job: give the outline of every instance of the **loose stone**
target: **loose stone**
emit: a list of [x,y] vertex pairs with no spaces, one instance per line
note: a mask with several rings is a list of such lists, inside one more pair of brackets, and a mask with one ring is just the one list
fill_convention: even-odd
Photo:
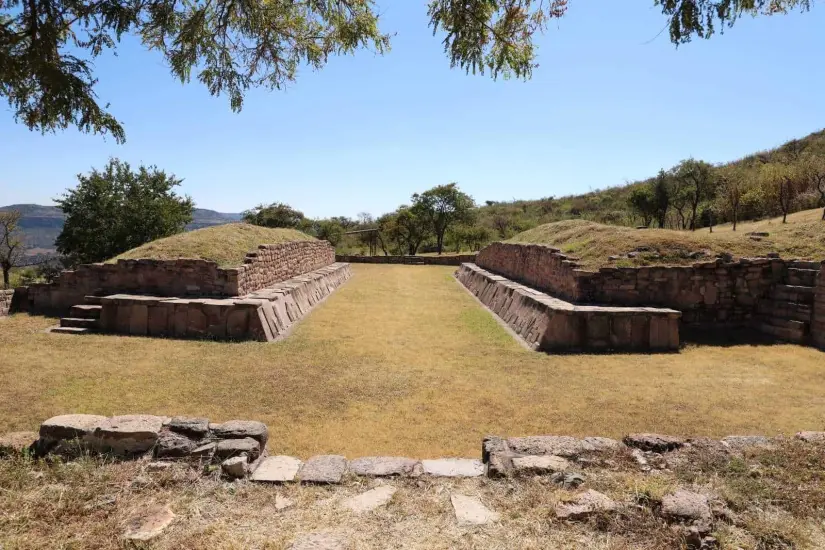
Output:
[[256,421],[234,420],[220,424],[211,424],[212,432],[216,437],[224,439],[233,439],[252,438],[257,440],[263,449],[268,439],[268,430],[265,424]]
[[8,433],[0,436],[0,456],[7,455],[17,454],[29,449],[38,439],[38,433],[26,431]]
[[397,488],[386,485],[368,491],[359,495],[347,499],[343,501],[342,505],[346,508],[358,514],[368,512],[385,505],[390,502]]
[[340,483],[343,476],[347,469],[347,461],[345,457],[337,455],[318,455],[310,458],[302,467],[298,476],[302,482],[315,483],[326,483],[335,484]]
[[124,539],[135,541],[147,541],[155,538],[165,529],[171,524],[175,517],[174,514],[168,506],[155,506],[135,517],[131,519],[127,528],[124,534]]
[[547,474],[566,471],[570,466],[569,462],[563,458],[552,455],[545,455],[541,456],[532,456],[516,457],[512,459],[513,468],[516,474],[520,475]]
[[243,478],[247,473],[248,467],[247,456],[237,456],[226,459],[221,465],[221,469],[225,475],[231,478]]
[[140,454],[153,448],[158,440],[163,423],[163,419],[157,416],[147,415],[124,415],[109,418],[99,423],[95,429],[93,436],[103,450],[107,450],[119,455],[131,455]]
[[172,431],[188,435],[199,437],[205,436],[209,428],[209,420],[204,418],[173,417],[167,427]]
[[498,521],[500,517],[498,513],[490,510],[477,498],[459,494],[451,494],[451,501],[457,521],[461,525],[482,525]]
[[285,456],[271,456],[263,459],[259,465],[254,471],[251,477],[252,481],[281,483],[294,481],[302,463],[296,458]]
[[228,439],[219,441],[215,449],[215,456],[219,458],[227,458],[245,453],[254,459],[260,454],[260,445],[257,440],[250,438],[244,438],[242,439]]
[[380,477],[391,476],[414,476],[420,474],[421,467],[420,462],[409,458],[393,457],[365,457],[350,461],[349,468],[355,475],[366,476]]
[[825,442],[825,432],[809,431],[803,431],[798,433],[794,436],[798,439],[807,442]]
[[575,496],[571,501],[567,502],[558,503],[555,508],[556,516],[561,519],[566,519],[574,521],[584,520],[596,513],[612,511],[616,509],[616,503],[606,495],[591,489]]
[[683,446],[686,441],[682,438],[665,435],[646,433],[628,434],[623,440],[626,445],[646,451],[650,451],[660,453],[674,450]]
[[481,461],[473,459],[451,459],[425,460],[421,462],[424,474],[442,477],[474,477],[481,476],[484,472],[484,466]]

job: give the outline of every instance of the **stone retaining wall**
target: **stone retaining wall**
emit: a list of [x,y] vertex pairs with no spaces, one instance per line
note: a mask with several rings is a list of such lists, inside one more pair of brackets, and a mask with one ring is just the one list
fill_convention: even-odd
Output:
[[195,299],[119,294],[101,297],[99,301],[102,306],[99,329],[104,332],[133,335],[184,338],[204,338],[220,340],[244,340],[273,341],[284,335],[291,326],[351,276],[349,264],[335,263],[238,298],[219,299],[199,298]]
[[13,297],[14,293],[14,289],[10,289],[6,290],[0,290],[0,317],[7,316],[11,307]]
[[467,262],[474,262],[476,258],[476,254],[464,254],[462,255],[428,256],[369,256],[347,255],[337,255],[335,261],[353,263],[390,264],[433,265],[452,265],[457,266]]
[[578,267],[576,262],[555,248],[539,245],[523,245],[497,242],[491,244],[480,251],[474,263],[480,267],[560,298],[571,301],[580,301],[579,289],[575,272]]
[[458,280],[530,345],[535,349],[545,351],[604,350],[673,351],[679,349],[679,325],[680,311],[641,307],[631,308],[588,306],[574,305],[487,271],[474,264],[462,264],[457,273]]
[[817,284],[814,296],[814,306],[811,325],[811,338],[814,345],[819,348],[825,350],[825,261],[820,268],[819,274],[817,278]]
[[334,262],[334,248],[327,241],[296,241],[261,246],[248,254],[242,266],[231,268],[219,268],[216,262],[193,259],[163,260],[119,260],[115,263],[81,265],[75,270],[64,270],[52,284],[32,284],[16,310],[40,313],[63,313],[74,305],[83,304],[85,296],[119,293],[137,293],[163,297],[208,296],[222,297],[243,295],[330,264]]

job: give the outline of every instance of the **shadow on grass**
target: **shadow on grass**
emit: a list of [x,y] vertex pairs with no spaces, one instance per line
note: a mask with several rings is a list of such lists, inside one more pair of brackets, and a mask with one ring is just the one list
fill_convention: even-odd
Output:
[[743,327],[722,327],[704,328],[682,325],[680,329],[680,335],[683,344],[728,347],[745,345],[758,346],[768,346],[784,344],[784,342],[751,328]]

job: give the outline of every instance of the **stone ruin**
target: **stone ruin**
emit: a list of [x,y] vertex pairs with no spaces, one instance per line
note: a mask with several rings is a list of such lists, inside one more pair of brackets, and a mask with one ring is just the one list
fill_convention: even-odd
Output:
[[606,267],[593,272],[581,269],[576,260],[549,246],[494,243],[478,253],[475,263],[463,263],[456,274],[458,278],[482,303],[493,311],[533,348],[543,350],[626,350],[637,351],[678,349],[680,326],[708,328],[747,328],[782,341],[825,347],[825,264],[777,257],[735,259],[729,256],[682,266]]

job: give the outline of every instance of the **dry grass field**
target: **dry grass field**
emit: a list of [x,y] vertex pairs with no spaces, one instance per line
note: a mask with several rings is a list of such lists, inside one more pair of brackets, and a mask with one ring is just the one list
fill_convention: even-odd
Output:
[[[581,220],[568,220],[542,225],[514,236],[509,242],[545,244],[556,247],[567,253],[580,258],[582,267],[592,269],[612,265],[688,264],[698,261],[687,256],[693,252],[704,251],[710,256],[724,251],[738,257],[763,256],[769,252],[779,252],[784,258],[825,259],[825,221],[821,221],[822,209],[814,209],[790,214],[786,224],[781,224],[781,218],[739,223],[735,232],[730,224],[714,227],[712,234],[706,228],[692,232],[651,228],[642,230],[627,227],[607,225]],[[655,259],[644,253],[633,259],[623,259],[616,263],[608,261],[608,256],[625,254],[639,247],[647,247],[661,256]],[[769,235],[758,241],[750,238],[751,232],[765,232]]]
[[546,355],[525,350],[452,278],[453,267],[354,265],[354,277],[307,317],[287,340],[275,344],[184,341],[102,335],[78,336],[43,333],[56,320],[18,315],[0,321],[0,431],[35,429],[44,418],[63,413],[198,415],[221,421],[234,418],[264,420],[271,431],[269,451],[306,457],[317,452],[348,455],[477,456],[483,435],[557,434],[621,436],[628,432],[649,431],[689,435],[772,434],[825,429],[825,354],[814,349],[789,345],[686,346],[678,355]]

